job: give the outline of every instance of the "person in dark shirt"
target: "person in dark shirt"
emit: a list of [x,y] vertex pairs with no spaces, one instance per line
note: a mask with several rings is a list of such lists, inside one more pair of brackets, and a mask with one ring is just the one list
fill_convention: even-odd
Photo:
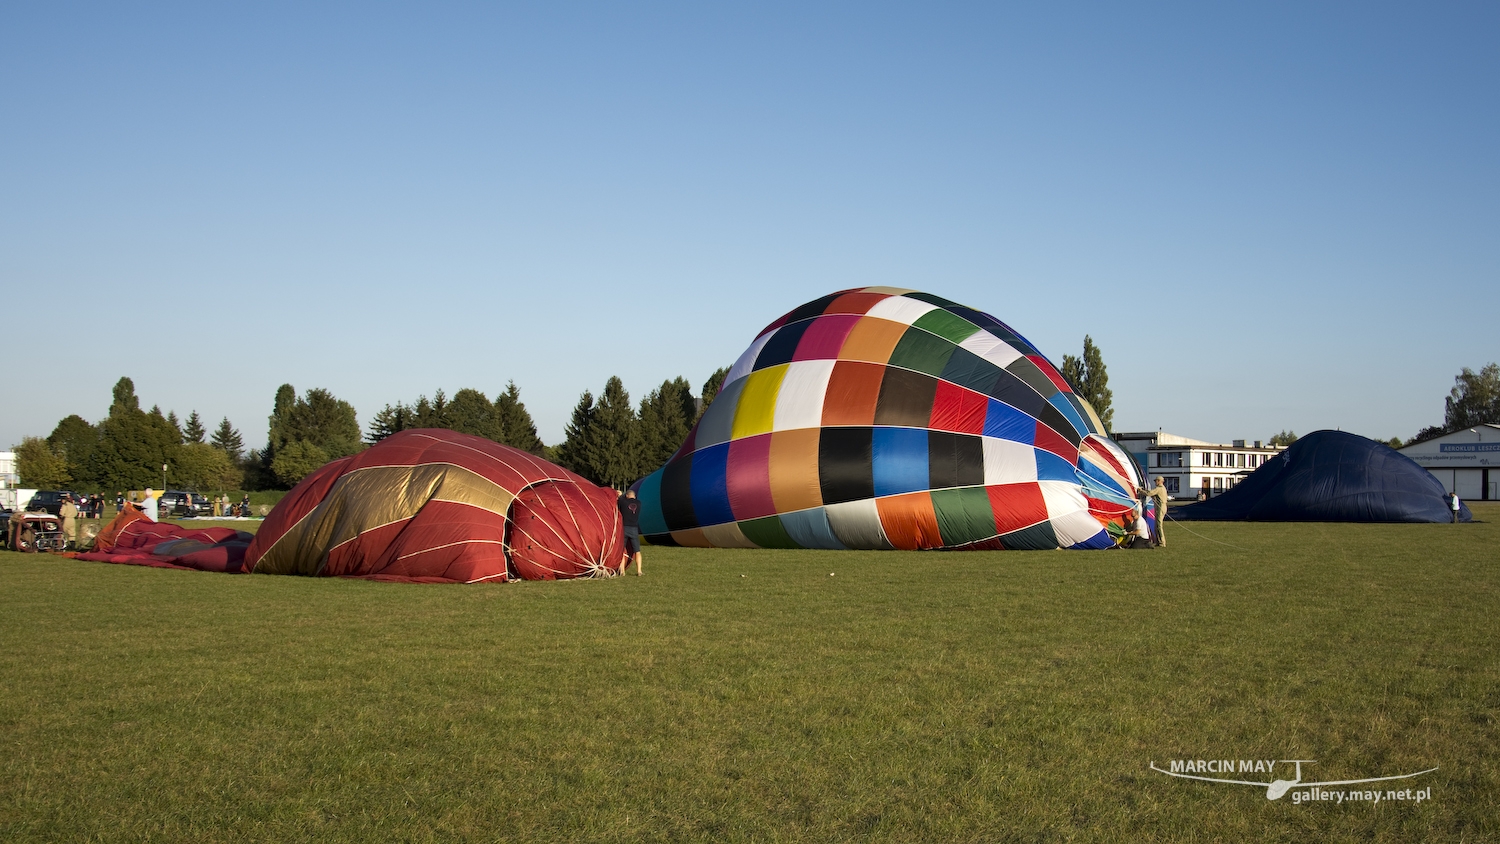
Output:
[[617,502],[624,527],[624,535],[627,558],[620,571],[622,575],[626,573],[632,559],[635,564],[636,576],[642,576],[642,561],[639,526],[640,503],[634,490],[628,490]]

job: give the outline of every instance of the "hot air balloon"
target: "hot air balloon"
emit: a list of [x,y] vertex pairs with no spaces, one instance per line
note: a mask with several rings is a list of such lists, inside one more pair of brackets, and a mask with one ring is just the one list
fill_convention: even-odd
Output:
[[101,535],[97,550],[76,556],[101,561],[231,572],[350,577],[392,581],[461,583],[559,579],[612,574],[623,563],[623,529],[614,493],[531,454],[475,436],[436,428],[398,432],[357,455],[330,462],[303,480],[271,511],[256,536],[225,529],[192,530],[179,525],[134,522],[127,511]]
[[1106,436],[1096,414],[1034,346],[993,316],[932,295],[906,289],[873,287],[835,292],[801,306],[768,325],[730,369],[722,388],[678,452],[665,465],[635,485],[642,503],[641,530],[653,543],[717,547],[789,547],[839,549],[1034,549],[1111,547],[1108,527],[1135,506],[1140,477],[1133,461]]
[[[1218,497],[1174,510],[1174,520],[1205,520],[1446,523],[1453,519],[1452,500],[1444,486],[1433,474],[1405,455],[1383,444],[1349,432],[1322,430],[1304,436]],[[1457,521],[1472,522],[1472,512],[1460,500]]]

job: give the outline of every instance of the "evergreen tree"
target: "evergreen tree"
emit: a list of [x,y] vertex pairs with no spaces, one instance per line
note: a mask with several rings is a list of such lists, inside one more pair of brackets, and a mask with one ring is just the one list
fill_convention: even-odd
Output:
[[1101,352],[1089,336],[1085,336],[1082,358],[1065,355],[1061,373],[1076,394],[1092,407],[1104,426],[1106,433],[1112,430],[1113,411],[1112,406],[1112,392],[1108,387],[1108,376]]
[[[179,442],[185,441],[185,435],[182,427],[174,411],[169,411],[166,417],[166,421],[176,432]],[[153,412],[159,412],[159,408],[153,408]]]
[[701,392],[702,398],[699,404],[697,416],[700,417],[717,396],[729,371],[728,367],[721,367],[712,374],[704,384]]
[[211,440],[211,444],[227,454],[233,463],[240,460],[243,448],[243,441],[241,435],[232,425],[228,419],[224,417],[215,432]]
[[509,381],[505,391],[497,395],[494,404],[494,415],[499,442],[537,455],[543,455],[545,448],[537,433],[535,424],[525,405],[520,399],[518,389],[513,381]]
[[377,412],[371,423],[367,438],[367,442],[374,444],[394,434],[412,427],[412,410],[398,401],[394,406],[388,404],[381,411]]
[[448,401],[443,391],[439,389],[430,401],[425,395],[419,396],[418,400],[412,407],[412,417],[410,427],[415,428],[449,428],[448,411]]
[[91,487],[95,485],[94,479],[88,475],[88,462],[99,441],[98,429],[74,413],[60,421],[46,440],[51,449],[65,458],[70,482],[83,486]]
[[1455,384],[1445,402],[1445,418],[1444,427],[1450,432],[1483,424],[1500,423],[1500,366],[1492,362],[1476,373],[1467,367],[1462,368],[1461,373],[1455,377]]
[[589,434],[590,474],[584,474],[596,483],[622,489],[642,476],[643,459],[639,421],[622,382],[618,377],[611,376],[593,409]]
[[643,468],[649,472],[664,464],[686,440],[697,414],[697,403],[691,392],[691,384],[680,377],[670,381],[665,381],[642,400],[639,414]]
[[199,443],[205,442],[205,430],[202,425],[198,412],[194,409],[191,413],[186,424],[183,427],[184,442]]
[[554,461],[568,469],[595,482],[596,458],[592,451],[593,443],[593,420],[595,409],[593,395],[586,390],[573,410],[570,420],[565,429],[563,442],[556,447]]
[[28,435],[15,450],[17,472],[21,485],[41,489],[56,489],[68,485],[72,479],[67,467],[67,459],[60,449],[55,448],[45,439]]

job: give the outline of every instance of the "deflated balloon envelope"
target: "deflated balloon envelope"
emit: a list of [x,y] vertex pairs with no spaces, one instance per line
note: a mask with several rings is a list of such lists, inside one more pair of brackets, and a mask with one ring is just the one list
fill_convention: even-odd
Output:
[[1096,415],[1031,343],[988,314],[919,291],[873,287],[833,293],[796,308],[764,329],[729,371],[722,388],[679,451],[663,467],[636,485],[642,506],[641,529],[655,543],[698,546],[884,549],[1004,549],[1103,548],[1113,544],[1107,528],[1132,507],[1139,476],[1133,461],[1106,437]]
[[623,535],[615,494],[534,455],[479,437],[436,428],[398,432],[357,455],[329,463],[299,483],[268,516],[245,555],[245,568],[259,573],[357,577],[397,581],[466,582],[576,578],[610,573],[623,557]]

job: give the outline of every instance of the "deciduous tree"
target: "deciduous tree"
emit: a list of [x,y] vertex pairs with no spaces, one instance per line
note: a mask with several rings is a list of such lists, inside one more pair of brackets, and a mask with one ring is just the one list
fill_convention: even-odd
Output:
[[271,470],[279,482],[291,487],[324,465],[331,459],[329,454],[311,442],[299,439],[286,444],[277,453],[271,462]]
[[61,450],[54,448],[46,439],[28,435],[15,449],[17,473],[22,486],[44,489],[56,489],[68,485],[73,478],[68,471],[66,457]]
[[1090,336],[1085,335],[1082,358],[1064,355],[1061,373],[1078,396],[1088,402],[1104,425],[1106,433],[1112,429],[1113,410],[1112,405],[1112,392],[1108,387],[1108,374],[1099,349],[1093,342]]
[[176,464],[181,434],[155,406],[150,413],[141,411],[130,379],[123,378],[116,384],[109,416],[98,424],[99,440],[87,461],[86,474],[93,484],[118,490],[135,489],[160,485],[162,464]]
[[1449,432],[1483,424],[1500,423],[1500,366],[1492,362],[1476,372],[1465,366],[1455,378],[1455,384],[1445,402],[1445,427]]
[[99,441],[99,430],[80,416],[73,414],[60,421],[46,440],[54,451],[63,455],[66,461],[71,483],[93,488],[95,483],[88,473],[88,463]]
[[[501,437],[494,405],[484,393],[472,388],[462,388],[455,393],[452,399],[446,402],[445,413],[445,427],[451,430],[499,441]],[[438,396],[443,396],[440,390]]]
[[225,491],[239,486],[243,476],[242,471],[230,458],[224,450],[204,442],[188,442],[179,447],[177,462],[174,467],[172,478],[174,482],[199,491],[214,490]]
[[[317,456],[324,462],[353,454],[364,447],[354,407],[323,388],[309,388],[300,399],[289,383],[278,388],[268,430],[268,445],[259,455],[261,465],[277,483],[287,484],[286,478],[294,476],[301,477],[310,472],[297,473]],[[281,452],[297,443],[302,445],[277,469],[277,459]]]

